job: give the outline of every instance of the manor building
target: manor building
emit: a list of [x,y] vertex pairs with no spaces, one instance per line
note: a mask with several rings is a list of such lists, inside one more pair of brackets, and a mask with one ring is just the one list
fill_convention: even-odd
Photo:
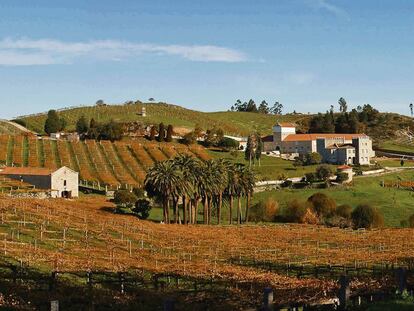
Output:
[[352,164],[369,165],[371,159],[375,154],[372,148],[372,141],[370,137],[365,134],[337,134],[323,133],[301,134],[296,134],[296,125],[292,123],[281,123],[276,124],[273,128],[273,134],[263,138],[264,147],[264,151],[277,151],[283,154],[303,154],[315,152],[319,153],[322,157],[322,161],[327,163],[344,164]]

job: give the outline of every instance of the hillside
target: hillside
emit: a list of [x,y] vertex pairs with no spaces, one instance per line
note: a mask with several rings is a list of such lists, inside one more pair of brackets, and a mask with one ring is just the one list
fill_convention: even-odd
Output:
[[0,135],[11,135],[22,134],[28,131],[26,129],[20,125],[10,121],[6,120],[1,120],[0,118]]
[[29,167],[45,167],[55,169],[64,165],[80,172],[80,180],[107,185],[111,188],[121,185],[137,186],[142,185],[148,168],[152,167],[155,161],[161,161],[173,157],[178,154],[188,154],[203,159],[210,158],[204,148],[196,145],[188,147],[184,145],[172,143],[138,142],[114,142],[106,141],[98,142],[91,140],[80,142],[59,141],[46,139],[39,139],[25,136],[1,135],[0,140],[0,164]]
[[[176,127],[185,127],[191,129],[197,124],[206,129],[215,127],[220,127],[224,130],[226,134],[235,135],[246,135],[254,131],[258,131],[264,134],[270,134],[272,126],[278,121],[299,121],[308,117],[301,115],[284,115],[280,116],[243,112],[218,112],[208,113],[191,110],[179,106],[162,103],[146,103],[144,104],[93,106],[72,108],[59,111],[60,116],[66,119],[68,130],[74,130],[76,122],[83,114],[88,119],[94,118],[97,122],[106,122],[112,120],[123,122],[141,121],[147,124],[158,124],[161,122],[174,125]],[[43,128],[46,117],[45,113],[21,117],[27,124],[28,128],[37,132],[44,133]],[[147,115],[145,118],[137,114],[141,112],[142,105],[145,105]]]

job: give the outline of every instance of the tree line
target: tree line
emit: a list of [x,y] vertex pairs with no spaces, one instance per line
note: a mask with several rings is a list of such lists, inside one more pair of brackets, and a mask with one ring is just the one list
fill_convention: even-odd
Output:
[[[249,207],[255,183],[254,172],[244,165],[239,163],[235,164],[229,161],[221,159],[203,161],[187,155],[181,155],[176,158],[156,163],[148,172],[144,184],[145,189],[150,197],[159,202],[163,208],[163,223],[172,223],[170,209],[173,209],[173,223],[196,224],[198,216],[201,212],[204,224],[211,224],[214,216],[216,216],[217,224],[221,223],[223,207],[228,207],[228,221],[231,225],[233,221],[233,212],[235,201],[237,201],[236,223],[240,224],[249,220]],[[242,198],[246,198],[246,205],[243,212],[242,203]],[[198,210],[201,204],[202,211]]]
[[368,104],[358,107],[348,112],[348,105],[345,99],[341,97],[338,101],[339,109],[339,113],[334,113],[334,107],[332,104],[329,111],[324,114],[319,113],[310,120],[309,127],[309,133],[361,133],[365,132],[368,126],[381,122],[380,118],[381,116],[378,110],[377,110]]
[[278,115],[282,114],[283,106],[282,104],[277,101],[271,106],[264,100],[258,105],[256,105],[255,101],[252,99],[246,102],[242,102],[239,98],[235,103],[235,104],[231,106],[230,110],[233,111],[246,112],[250,112],[266,114],[273,114]]

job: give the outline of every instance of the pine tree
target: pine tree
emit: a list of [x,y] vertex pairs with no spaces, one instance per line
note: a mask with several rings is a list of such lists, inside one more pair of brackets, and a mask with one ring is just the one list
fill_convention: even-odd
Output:
[[173,131],[173,127],[170,123],[170,125],[168,125],[167,130],[167,132],[165,140],[167,142],[171,142],[172,140]]
[[159,124],[159,128],[158,141],[162,142],[163,140],[164,142],[165,136],[165,127],[163,123],[162,122]]

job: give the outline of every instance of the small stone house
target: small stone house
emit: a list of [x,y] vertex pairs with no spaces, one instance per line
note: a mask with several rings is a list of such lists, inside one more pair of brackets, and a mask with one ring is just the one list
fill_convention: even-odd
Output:
[[0,170],[0,175],[3,175],[11,179],[18,180],[32,185],[39,189],[50,190],[52,198],[73,198],[79,196],[79,173],[65,166],[58,169],[23,167],[6,167]]

